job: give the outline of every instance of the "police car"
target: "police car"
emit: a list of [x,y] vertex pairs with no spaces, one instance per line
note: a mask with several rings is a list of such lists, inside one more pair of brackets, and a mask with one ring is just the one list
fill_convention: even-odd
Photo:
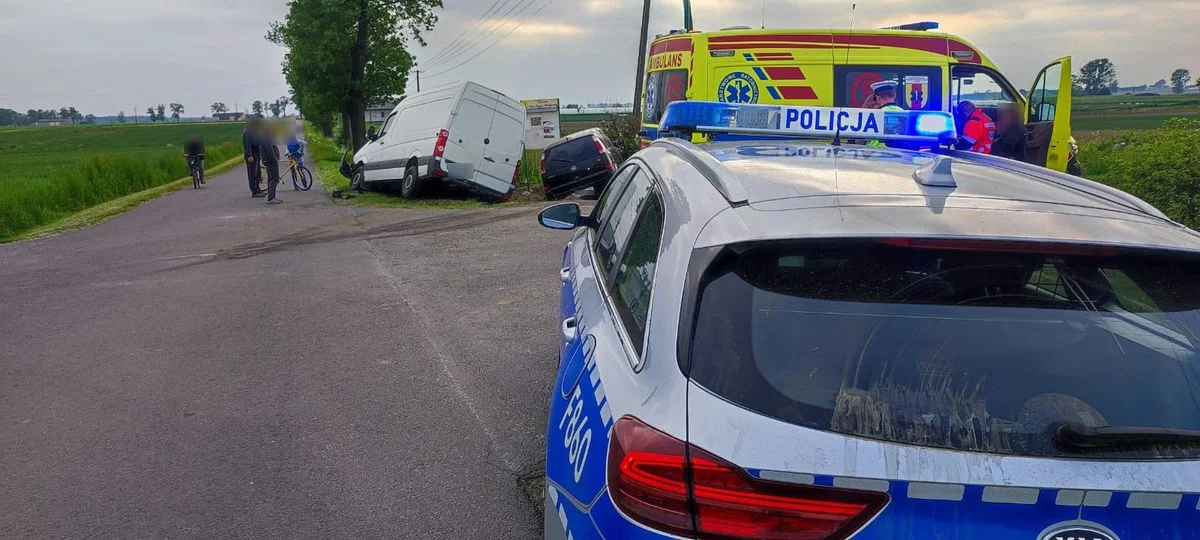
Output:
[[[957,135],[947,113],[681,102],[669,106],[660,128],[676,137],[657,141],[628,160],[589,214],[573,203],[548,207],[538,218],[548,228],[576,231],[562,255],[560,364],[550,406],[546,460],[545,537],[554,539],[631,538],[950,539],[1111,540],[1200,538],[1200,237],[1139,199],[1096,183],[1014,161],[944,149]],[[848,143],[850,139],[884,141],[882,149]],[[697,132],[712,142],[693,145]]]

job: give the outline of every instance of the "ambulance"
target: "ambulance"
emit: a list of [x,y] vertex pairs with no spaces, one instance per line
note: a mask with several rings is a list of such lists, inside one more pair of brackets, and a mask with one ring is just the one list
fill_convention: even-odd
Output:
[[954,112],[960,102],[968,99],[995,119],[998,107],[1007,102],[1017,102],[1025,113],[1029,136],[1028,161],[1054,170],[1082,174],[1071,133],[1071,57],[1059,58],[1043,68],[1026,91],[1012,84],[980,50],[958,36],[935,32],[938,23],[924,22],[876,30],[823,29],[757,30],[746,27],[729,27],[716,32],[678,31],[656,38],[650,46],[643,96],[642,145],[658,137],[658,124],[669,103],[676,101],[706,101],[834,107],[860,107],[871,93],[871,84],[887,80],[898,81],[897,104],[906,109]]

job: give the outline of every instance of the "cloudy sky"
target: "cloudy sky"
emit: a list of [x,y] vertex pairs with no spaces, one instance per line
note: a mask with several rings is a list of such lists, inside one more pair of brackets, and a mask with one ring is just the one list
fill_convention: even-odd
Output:
[[[144,110],[153,103],[183,102],[189,115],[205,113],[215,100],[243,108],[256,99],[270,99],[288,93],[279,68],[284,52],[263,38],[270,21],[281,19],[288,8],[285,0],[0,0],[0,106],[19,110],[71,106],[100,115]],[[560,97],[566,102],[631,101],[641,0],[446,0],[436,30],[427,36],[430,45],[418,51],[425,86],[471,78],[517,98]],[[857,2],[855,27],[865,28],[923,20],[941,21],[943,30],[960,35],[982,49],[1018,86],[1027,87],[1039,68],[1058,56],[1073,55],[1078,66],[1091,57],[1110,57],[1116,65],[1122,84],[1154,82],[1182,66],[1199,75],[1200,0],[927,0],[922,2],[868,0]],[[852,0],[765,0],[766,18],[769,27],[848,27]],[[702,30],[731,25],[761,25],[762,0],[693,0],[696,24]],[[654,0],[651,34],[682,26],[682,9],[679,0]],[[493,18],[478,20],[496,1],[499,8]]]

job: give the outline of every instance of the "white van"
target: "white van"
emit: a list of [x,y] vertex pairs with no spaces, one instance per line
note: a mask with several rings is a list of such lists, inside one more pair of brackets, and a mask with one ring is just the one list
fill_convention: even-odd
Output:
[[352,189],[361,190],[384,184],[399,184],[403,197],[414,198],[419,194],[423,183],[431,181],[448,182],[488,198],[507,199],[511,197],[524,148],[524,128],[525,110],[521,103],[498,92],[473,82],[462,82],[429,90],[409,97],[402,101],[385,120],[377,134],[370,134],[368,143],[355,154],[350,174]]

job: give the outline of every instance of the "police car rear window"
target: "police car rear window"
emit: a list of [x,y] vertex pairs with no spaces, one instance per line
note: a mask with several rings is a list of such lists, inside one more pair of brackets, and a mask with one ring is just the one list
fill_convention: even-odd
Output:
[[707,271],[701,285],[690,352],[690,375],[696,383],[743,407],[796,425],[896,443],[1000,454],[1144,459],[1200,456],[1200,447],[1145,443],[1109,445],[1081,454],[1078,448],[1065,447],[1055,435],[1064,424],[1191,430],[1200,430],[1200,261],[1176,256],[1039,247],[1032,249],[942,247],[873,240],[759,246],[727,251]]

